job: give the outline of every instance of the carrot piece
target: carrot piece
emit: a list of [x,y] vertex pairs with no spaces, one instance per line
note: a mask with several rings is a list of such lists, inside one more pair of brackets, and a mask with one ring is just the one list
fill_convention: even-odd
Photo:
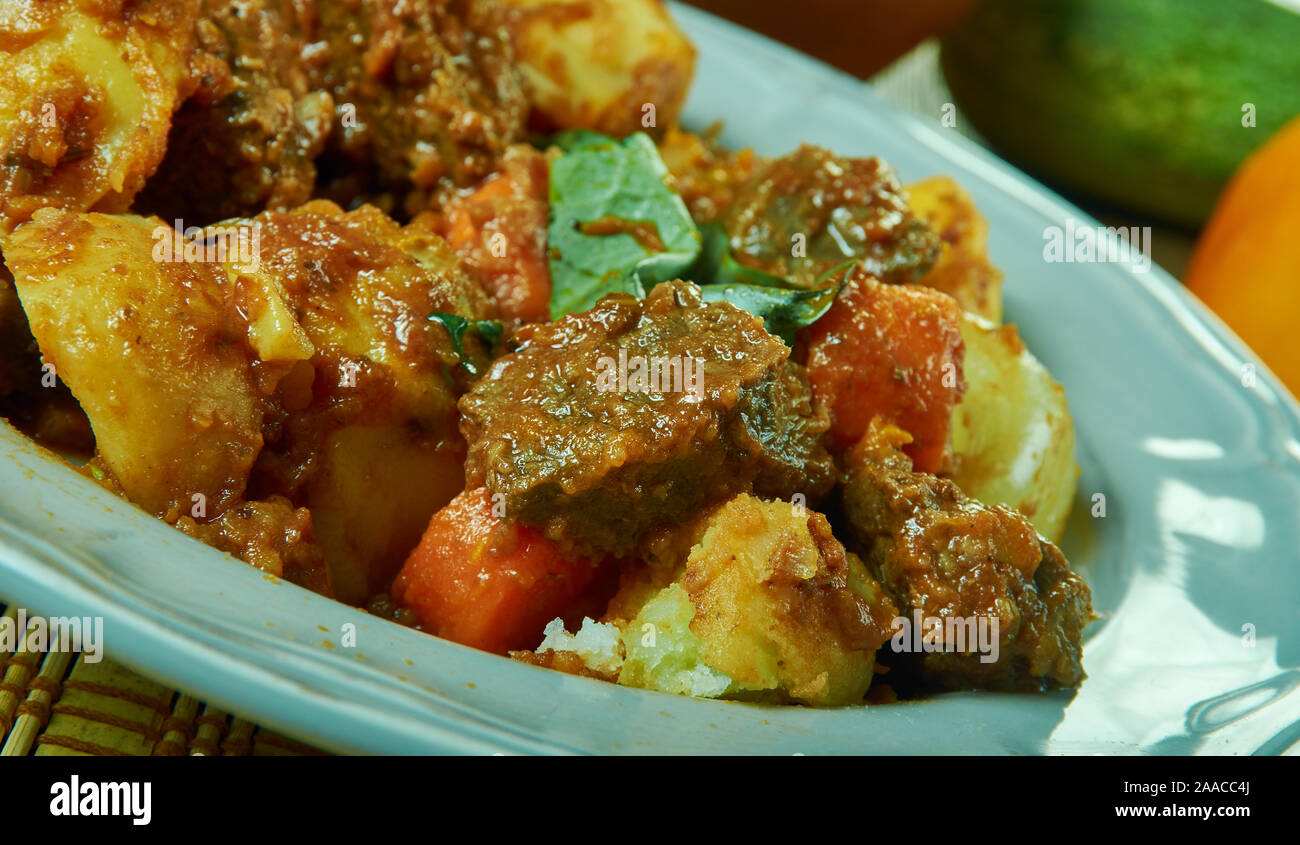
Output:
[[829,311],[809,329],[807,369],[815,399],[830,410],[832,444],[845,449],[860,440],[874,416],[907,430],[915,441],[903,447],[919,471],[938,472],[946,463],[952,411],[966,389],[961,370],[964,354],[957,302],[943,293],[919,286],[887,285],[862,276],[849,282]]
[[442,210],[439,231],[460,255],[468,272],[496,302],[503,319],[523,323],[548,321],[550,317],[551,280],[546,250],[549,207],[547,166],[544,157],[535,151],[512,150],[507,156],[503,169],[469,194],[451,199]]
[[392,587],[394,601],[414,612],[423,629],[438,636],[501,655],[510,650],[536,647],[549,620],[568,616],[600,580],[608,567],[582,559],[565,558],[554,543],[533,529],[504,521],[495,515],[486,489],[466,490],[433,516],[419,545],[408,558]]

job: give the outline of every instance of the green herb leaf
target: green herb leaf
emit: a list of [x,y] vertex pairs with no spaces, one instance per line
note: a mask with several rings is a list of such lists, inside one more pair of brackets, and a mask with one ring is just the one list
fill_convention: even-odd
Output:
[[607,293],[624,292],[643,298],[648,288],[660,282],[680,277],[699,258],[701,237],[681,198],[664,183],[668,172],[650,138],[639,132],[620,141],[589,132],[570,132],[556,137],[555,141],[565,152],[550,164],[549,262],[552,280],[551,319],[588,309]]
[[699,260],[690,272],[691,279],[701,285],[712,284],[744,285],[781,288],[791,288],[791,284],[784,278],[748,267],[736,261],[731,252],[730,240],[723,226],[715,221],[704,226],[701,231],[703,244]]
[[[707,302],[727,302],[762,318],[768,333],[783,339],[788,346],[793,346],[795,333],[800,329],[811,325],[824,315],[848,280],[848,271],[858,262],[848,261],[832,269],[819,278],[816,288],[808,289],[779,288],[768,285],[752,285],[736,283],[701,285],[702,299]],[[845,276],[833,285],[827,284],[833,277],[841,273]]]
[[639,133],[620,141],[582,129],[557,134],[551,142],[565,152],[551,163],[549,243],[552,280],[551,317],[587,310],[609,292],[625,292],[642,298],[655,283],[681,277],[699,283],[705,302],[728,302],[763,318],[768,331],[793,345],[795,333],[819,319],[830,307],[845,281],[831,286],[829,279],[857,263],[848,261],[824,274],[811,289],[794,288],[787,279],[742,265],[733,257],[725,228],[716,222],[698,229],[680,197],[665,185],[666,169],[649,137]]
[[726,302],[762,318],[768,333],[783,339],[787,345],[793,346],[795,333],[799,329],[812,324],[828,310],[838,292],[838,287],[821,290],[793,290],[753,285],[728,284],[701,286],[702,297],[705,302]]
[[499,343],[503,335],[504,327],[501,322],[493,320],[472,321],[457,315],[441,312],[435,312],[427,319],[439,321],[448,332],[453,348],[467,372],[475,376],[479,375],[477,367],[466,353],[464,346],[464,339],[467,333],[475,334],[490,348]]

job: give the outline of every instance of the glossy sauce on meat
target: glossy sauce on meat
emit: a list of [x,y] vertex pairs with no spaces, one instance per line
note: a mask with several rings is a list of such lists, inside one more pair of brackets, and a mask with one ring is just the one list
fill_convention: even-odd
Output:
[[916,281],[933,263],[939,253],[939,242],[929,228],[911,213],[893,169],[876,158],[841,158],[819,147],[804,146],[757,169],[749,182],[737,193],[724,221],[737,261],[789,280],[800,287],[813,287],[822,275],[849,260],[859,260],[867,273],[891,283]]
[[[609,295],[590,311],[521,330],[514,338],[519,350],[500,359],[461,401],[462,429],[470,445],[466,482],[505,496],[507,518],[542,527],[549,537],[580,549],[629,555],[649,529],[681,521],[702,507],[755,485],[774,495],[823,495],[832,483],[831,461],[820,441],[828,422],[811,408],[806,380],[787,360],[790,349],[763,329],[762,320],[726,304],[703,305],[695,285],[665,282],[642,301],[626,295]],[[619,361],[641,358],[698,367],[698,390],[637,391],[601,381],[601,373]]]

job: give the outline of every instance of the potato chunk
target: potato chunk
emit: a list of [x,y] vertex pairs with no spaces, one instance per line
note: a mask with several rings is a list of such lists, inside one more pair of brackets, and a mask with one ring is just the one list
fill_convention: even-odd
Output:
[[0,98],[0,232],[7,232],[42,207],[123,211],[163,159],[172,114],[193,89],[188,60],[194,49],[198,0],[105,0],[93,3],[64,0],[12,0],[0,14]]
[[[692,529],[698,539],[672,582],[644,598],[632,617],[623,623],[626,656],[618,681],[623,684],[704,697],[725,696],[826,705],[860,703],[873,678],[875,652],[885,640],[895,614],[894,607],[857,558],[845,552],[822,515],[784,502],[767,502],[743,493],[714,511]],[[631,581],[611,606],[628,614],[646,592],[644,584]]]
[[966,349],[964,375],[969,388],[952,413],[953,466],[950,476],[964,492],[988,505],[1007,505],[1028,517],[1039,533],[1052,542],[1059,541],[1072,504],[1079,472],[1074,460],[1075,434],[1064,390],[1023,345],[1014,326],[997,327],[971,315],[963,316],[960,326]]
[[617,136],[675,125],[684,104],[695,68],[695,50],[673,20],[662,0],[504,0],[513,11],[511,27],[516,55],[528,92],[534,122],[548,128],[586,128]]
[[130,499],[156,515],[192,511],[196,504],[215,516],[242,495],[250,469],[262,446],[263,392],[254,369],[255,353],[249,348],[220,265],[153,261],[155,222],[143,218],[43,209],[4,242],[4,255],[41,352],[80,402],[92,424],[99,452]]
[[486,315],[486,296],[462,272],[448,244],[429,233],[402,228],[371,206],[346,213],[329,202],[314,202],[291,213],[270,212],[223,227],[244,234],[253,254],[197,252],[203,241],[181,237],[155,219],[43,210],[6,240],[4,252],[42,352],[79,400],[93,425],[100,457],[127,497],[170,522],[182,514],[213,521],[242,500],[285,499],[312,512],[314,535],[327,558],[336,596],[357,603],[385,588],[433,514],[462,488],[465,447],[457,429],[456,402],[465,378],[444,326],[428,317],[437,311],[479,320]]
[[976,208],[970,195],[950,177],[936,176],[905,186],[909,206],[914,214],[930,226],[940,240],[941,252],[933,267],[920,279],[920,284],[943,291],[956,299],[963,309],[996,323],[1001,321],[1001,273],[990,263],[987,253],[988,222]]
[[[280,494],[313,511],[316,534],[328,557],[336,596],[356,603],[385,588],[419,538],[433,513],[462,489],[465,446],[457,430],[458,362],[442,324],[428,319],[435,311],[477,319],[485,318],[488,304],[483,292],[461,271],[455,255],[443,240],[413,228],[403,228],[371,206],[346,213],[332,203],[319,201],[287,213],[268,212],[259,216],[262,259],[254,271],[233,274],[250,301],[269,305],[247,307],[255,332],[266,331],[271,348],[307,343],[300,352],[284,352],[299,359],[278,390],[267,425],[269,441],[255,469],[251,487],[259,497]],[[297,324],[301,337],[294,341],[276,330],[283,321]]]

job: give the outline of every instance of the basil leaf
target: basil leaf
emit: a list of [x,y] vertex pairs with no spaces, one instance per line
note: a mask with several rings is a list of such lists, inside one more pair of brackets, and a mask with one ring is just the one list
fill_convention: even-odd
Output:
[[460,359],[462,365],[470,375],[479,376],[478,369],[464,350],[464,338],[467,333],[476,334],[490,348],[499,343],[503,335],[504,327],[501,322],[493,320],[472,321],[457,315],[440,312],[434,312],[428,319],[432,321],[436,320],[442,324],[449,334],[453,349]]
[[666,185],[667,170],[650,138],[639,132],[620,141],[589,132],[563,133],[556,141],[566,152],[552,161],[550,171],[549,265],[552,279],[551,318],[590,309],[603,295],[622,291],[641,298],[656,283],[680,277],[697,260],[701,247],[700,235],[681,198]]

